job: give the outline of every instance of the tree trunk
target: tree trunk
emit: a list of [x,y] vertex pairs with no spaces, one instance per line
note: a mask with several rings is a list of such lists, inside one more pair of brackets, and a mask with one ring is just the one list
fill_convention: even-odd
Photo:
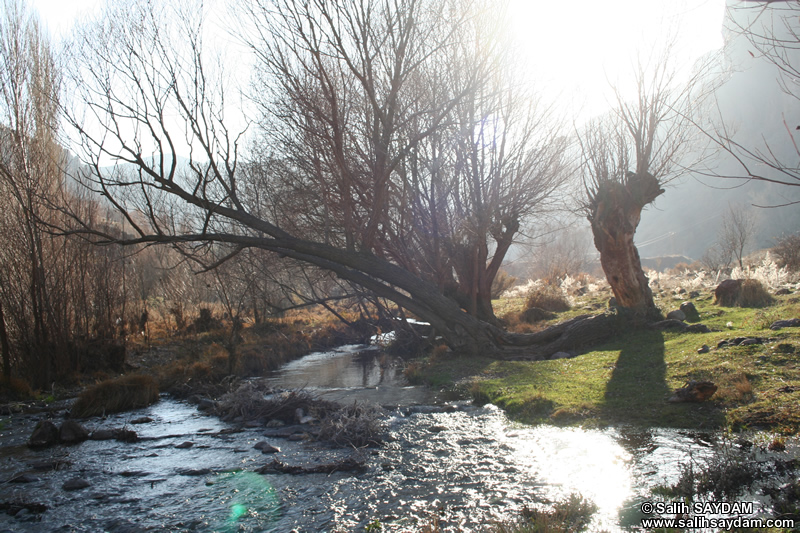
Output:
[[624,182],[607,181],[602,183],[589,202],[590,212],[588,218],[591,224],[595,245],[600,254],[601,265],[619,306],[632,310],[637,317],[646,318],[656,317],[659,313],[654,303],[652,292],[649,287],[649,281],[643,271],[638,251],[634,243],[634,235],[640,219],[642,209],[664,192],[657,179],[648,173],[640,175],[630,173]]

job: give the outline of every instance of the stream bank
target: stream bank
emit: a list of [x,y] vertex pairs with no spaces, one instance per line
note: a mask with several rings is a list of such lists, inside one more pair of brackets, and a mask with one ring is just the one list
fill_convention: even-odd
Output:
[[[0,449],[0,502],[8,504],[0,517],[0,531],[362,531],[377,519],[386,531],[416,531],[437,521],[442,531],[486,531],[491,523],[516,516],[524,506],[542,505],[578,492],[599,506],[590,530],[621,531],[640,523],[640,506],[657,486],[678,483],[682,465],[701,464],[726,450],[744,454],[746,445],[733,443],[719,432],[625,428],[586,429],[513,424],[499,408],[440,400],[426,388],[407,386],[401,377],[402,361],[362,347],[348,346],[333,351],[316,353],[289,364],[265,381],[270,387],[297,388],[345,403],[372,401],[385,406],[384,445],[359,449],[331,447],[307,438],[314,424],[277,427],[224,421],[198,410],[195,405],[165,397],[148,408],[84,421],[89,430],[128,428],[137,432],[138,441],[90,440],[81,444],[33,450],[24,445],[41,413],[6,417]],[[306,468],[355,461],[363,466],[353,470],[295,475],[265,471],[273,461]],[[798,444],[790,439],[784,452],[757,451],[757,457],[798,458]],[[756,503],[756,512],[769,512],[759,494],[739,497]],[[263,441],[279,451],[264,449]]]

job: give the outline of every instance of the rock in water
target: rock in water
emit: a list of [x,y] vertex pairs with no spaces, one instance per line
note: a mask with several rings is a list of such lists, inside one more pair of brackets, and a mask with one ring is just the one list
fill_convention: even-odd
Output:
[[38,448],[50,446],[58,443],[59,437],[59,430],[53,423],[47,420],[45,420],[37,423],[28,441],[28,446],[32,448]]
[[84,479],[80,478],[74,478],[67,481],[63,484],[62,489],[66,491],[71,491],[80,490],[89,487],[90,483]]
[[59,429],[59,437],[61,442],[67,444],[74,444],[82,442],[89,438],[89,432],[75,420],[65,420]]
[[673,395],[668,401],[672,403],[687,402],[699,403],[707,400],[716,392],[717,387],[713,382],[707,381],[699,381],[689,380],[685,387],[676,390]]

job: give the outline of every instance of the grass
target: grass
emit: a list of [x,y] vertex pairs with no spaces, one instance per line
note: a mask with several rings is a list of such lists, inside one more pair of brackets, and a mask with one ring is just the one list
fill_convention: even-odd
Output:
[[71,416],[79,418],[115,413],[147,406],[157,401],[159,393],[155,379],[147,375],[137,374],[104,381],[89,387],[80,394],[71,409]]
[[525,508],[521,511],[521,516],[517,521],[500,523],[489,530],[493,533],[577,533],[585,530],[589,527],[592,516],[597,510],[597,506],[578,495],[572,495],[567,498],[554,504],[551,509]]
[[[596,426],[625,424],[685,428],[728,428],[736,430],[751,428],[768,428],[787,434],[797,434],[800,427],[800,369],[800,330],[791,327],[776,331],[767,329],[774,319],[800,317],[800,303],[795,296],[780,297],[769,309],[726,308],[713,305],[710,294],[702,294],[693,301],[701,316],[701,321],[715,331],[700,334],[642,330],[630,331],[573,359],[531,362],[521,361],[495,361],[478,357],[439,357],[419,362],[414,374],[421,376],[435,376],[440,387],[444,379],[467,390],[478,402],[492,402],[505,409],[513,418],[526,423],[544,422]],[[709,380],[718,385],[718,392],[708,401],[700,404],[668,403],[667,398],[689,380]],[[737,337],[759,337],[767,340],[762,344],[716,347],[721,341]],[[571,311],[560,314],[552,323],[566,319],[585,307],[588,302],[578,302]],[[681,300],[666,299],[665,310],[678,307]],[[704,344],[712,348],[708,353],[697,353]],[[516,309],[506,304],[506,312],[513,313]]]

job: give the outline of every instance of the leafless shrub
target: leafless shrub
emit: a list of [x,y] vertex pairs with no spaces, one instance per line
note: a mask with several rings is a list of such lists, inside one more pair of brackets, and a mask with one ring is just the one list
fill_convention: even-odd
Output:
[[776,246],[772,250],[779,260],[779,265],[795,272],[800,272],[800,232],[790,235],[781,237],[777,242]]
[[321,419],[319,439],[343,446],[361,447],[380,444],[382,440],[381,435],[383,431],[383,412],[380,408],[354,403],[350,406],[341,408],[334,411],[328,411]]
[[219,401],[215,410],[215,414],[224,420],[229,421],[239,418],[246,421],[277,419],[287,423],[293,423],[298,409],[302,409],[304,413],[323,413],[338,409],[338,404],[321,399],[307,391],[301,390],[295,390],[276,393],[257,382],[245,382],[234,391],[224,395]]

